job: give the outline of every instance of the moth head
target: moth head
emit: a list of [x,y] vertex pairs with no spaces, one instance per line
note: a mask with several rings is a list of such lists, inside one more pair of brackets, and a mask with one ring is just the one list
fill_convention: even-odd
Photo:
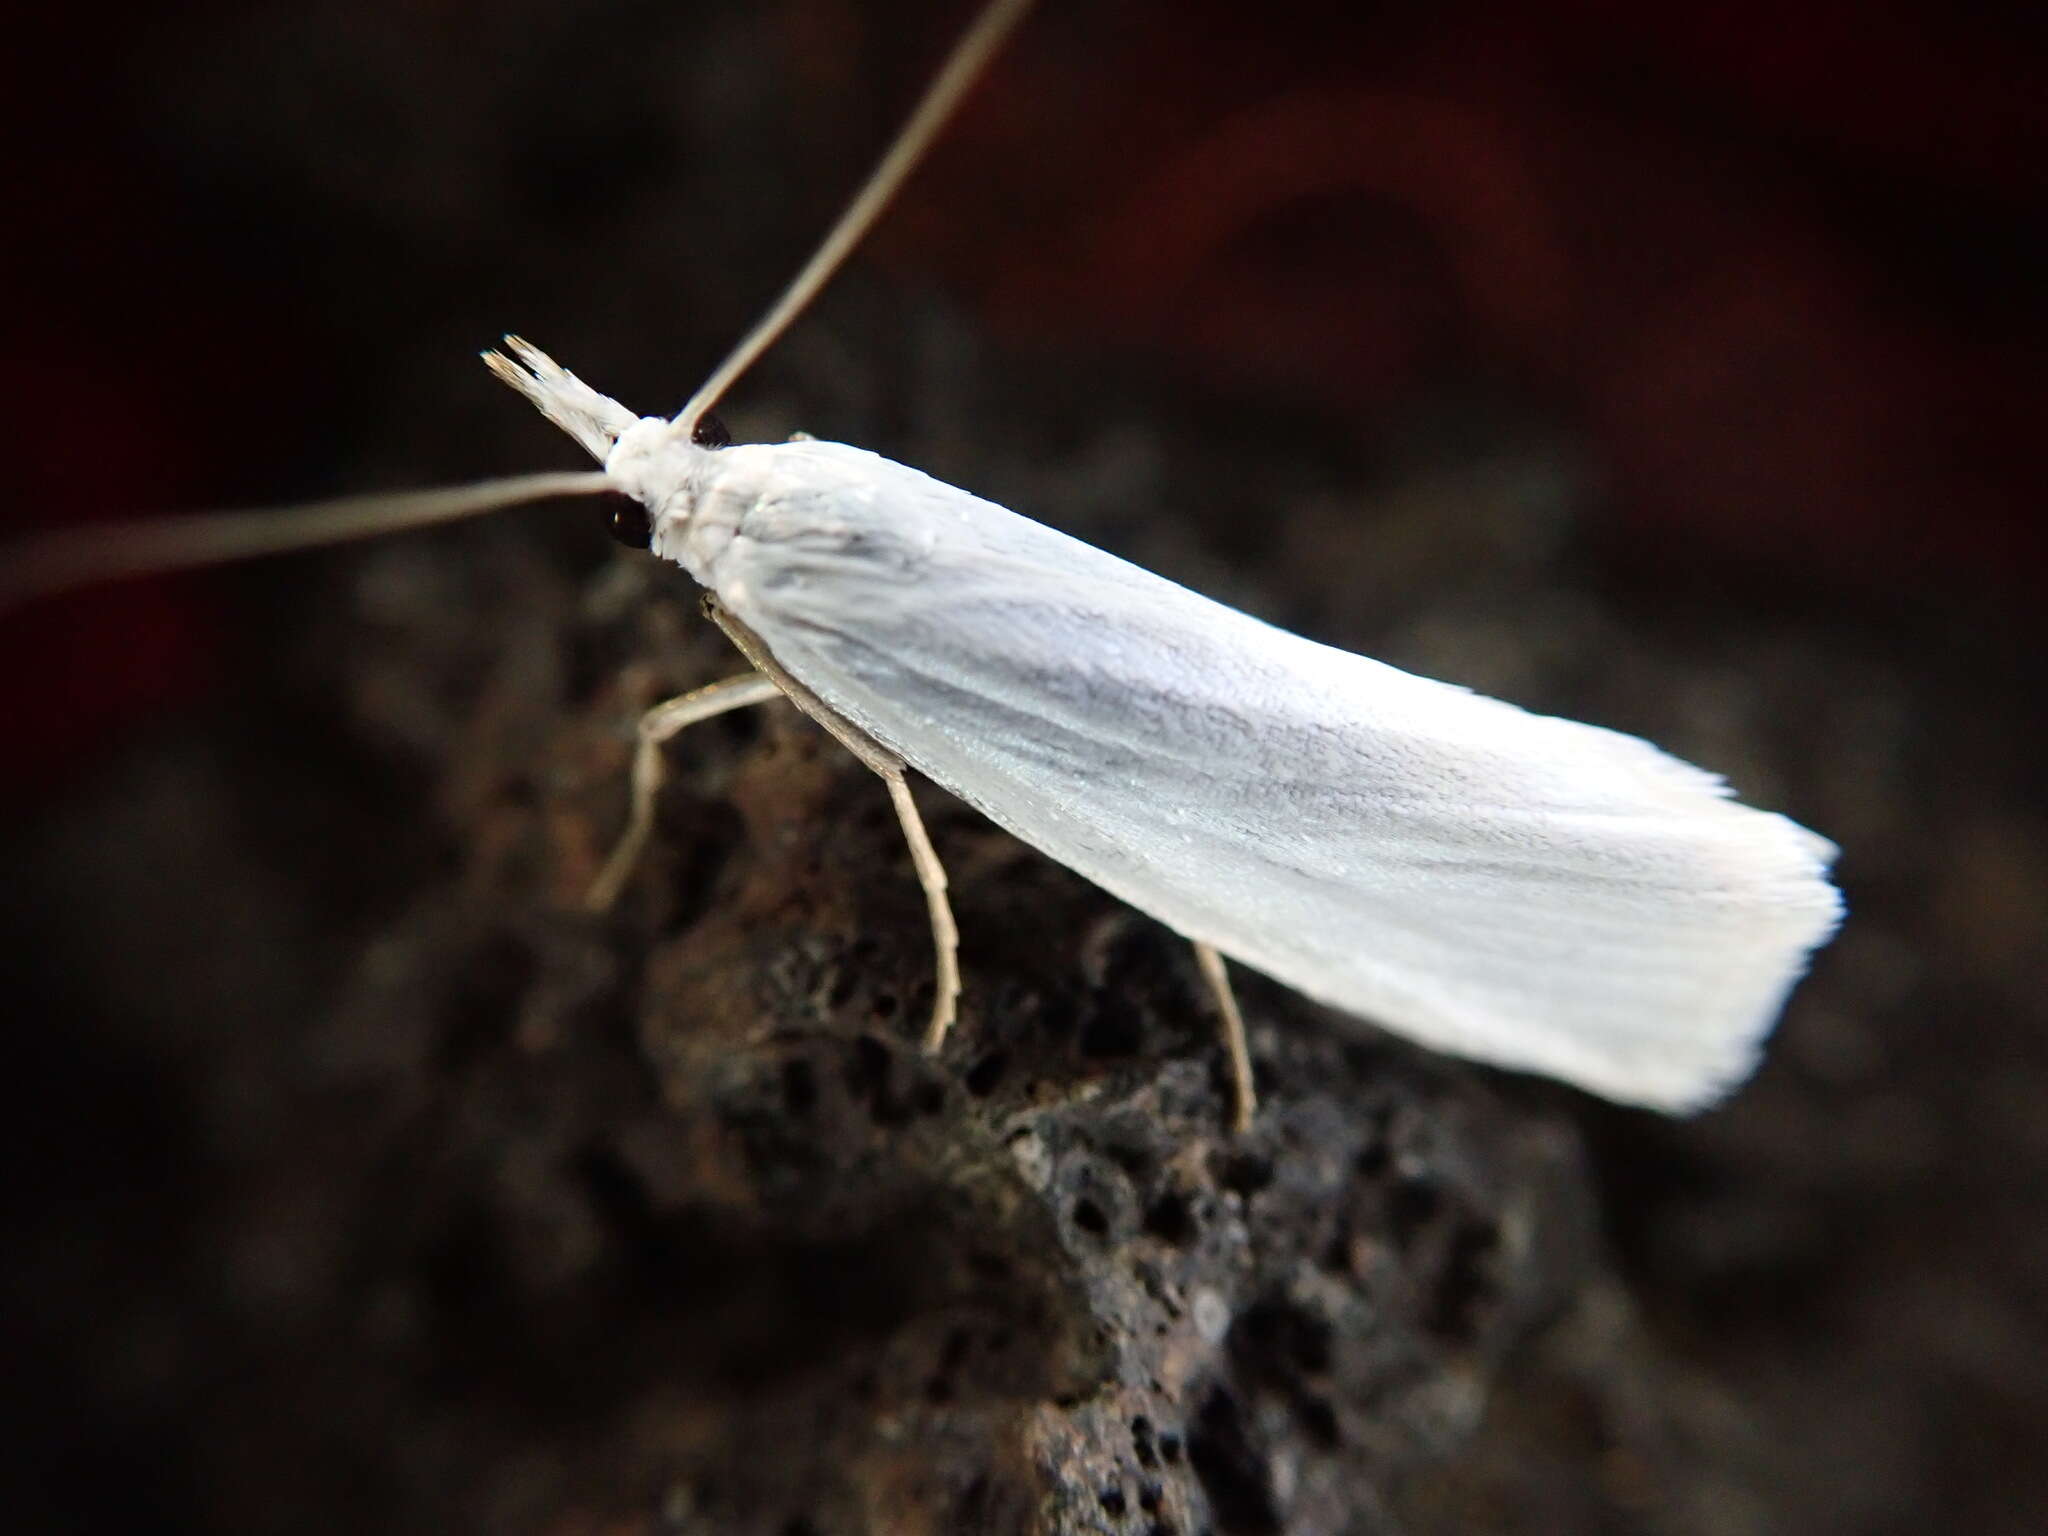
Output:
[[730,445],[730,435],[718,418],[706,412],[685,433],[680,423],[657,417],[642,418],[590,386],[522,338],[507,335],[504,342],[511,357],[494,350],[483,355],[492,372],[531,401],[546,418],[578,441],[618,483],[618,492],[600,501],[612,538],[632,548],[649,549],[658,524],[690,516],[693,472],[705,451]]
[[652,416],[640,419],[620,435],[605,457],[606,474],[617,484],[619,495],[606,498],[611,535],[620,543],[645,550],[653,546],[658,529],[686,524],[695,509],[699,474],[710,451],[731,445],[730,434],[716,417],[706,413],[686,432],[680,422]]

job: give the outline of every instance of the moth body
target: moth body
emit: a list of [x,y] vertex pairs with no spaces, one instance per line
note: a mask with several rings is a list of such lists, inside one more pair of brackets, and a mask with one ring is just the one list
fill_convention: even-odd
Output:
[[732,446],[708,411],[808,304],[878,217],[1030,1],[988,0],[856,196],[782,294],[671,419],[637,417],[516,337],[487,364],[604,464],[602,473],[532,475],[257,514],[209,514],[31,539],[0,564],[0,605],[98,578],[233,560],[427,526],[555,495],[608,495],[613,536],[676,562],[718,598],[713,611],[755,670],[654,706],[639,723],[627,824],[586,897],[600,911],[615,897],[654,825],[664,741],[696,721],[785,694],[884,780],[932,920],[936,980],[926,1048],[938,1050],[955,1015],[957,936],[943,870],[903,776],[913,766],[1025,841],[1191,939],[1224,1029],[1238,1127],[1249,1124],[1255,1097],[1244,1029],[1221,957],[1230,956],[1340,1009],[1445,1051],[1556,1077],[1621,1101],[1677,1111],[1708,1104],[1748,1075],[1786,994],[1840,917],[1829,842],[1782,817],[1736,804],[1720,780],[1626,734],[1533,713],[1294,636],[881,455],[824,441]]
[[1839,900],[1825,877],[1833,845],[1785,818],[1734,803],[1721,780],[1629,735],[1528,711],[1285,632],[983,499],[866,450],[816,440],[703,449],[657,418],[628,429],[607,457],[607,472],[649,508],[652,551],[681,565],[763,642],[782,668],[873,739],[1031,845],[1185,935],[1340,1009],[1455,1054],[1554,1076],[1615,1099],[1678,1112],[1709,1103],[1746,1077],[1789,989],[1839,919]]

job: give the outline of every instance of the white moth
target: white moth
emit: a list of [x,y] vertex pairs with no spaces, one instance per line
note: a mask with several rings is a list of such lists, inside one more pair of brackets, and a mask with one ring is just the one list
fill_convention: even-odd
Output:
[[1828,842],[1780,816],[1735,804],[1720,780],[1628,735],[1530,712],[1287,633],[921,472],[859,448],[821,441],[700,448],[679,420],[636,420],[523,346],[528,394],[589,446],[606,439],[605,473],[649,512],[653,553],[679,563],[786,673],[843,721],[1022,839],[1179,932],[1323,1001],[1448,1052],[1552,1075],[1615,1099],[1675,1111],[1703,1105],[1746,1076],[1791,984],[1838,918]]
[[904,784],[908,764],[1028,843],[1192,940],[1225,1017],[1242,1123],[1251,1113],[1249,1062],[1220,957],[1233,958],[1345,1012],[1456,1055],[1552,1076],[1626,1103],[1679,1112],[1707,1105],[1747,1077],[1788,991],[1840,918],[1828,841],[1777,815],[1736,804],[1721,780],[1629,735],[1534,713],[1289,634],[921,472],[859,448],[817,440],[711,447],[701,426],[706,409],[805,304],[878,213],[1027,1],[998,0],[968,34],[880,169],[781,302],[675,419],[637,417],[517,339],[491,365],[603,462],[602,475],[536,477],[325,510],[318,535],[229,518],[143,536],[116,552],[43,551],[41,586],[88,571],[211,560],[459,515],[562,491],[621,491],[645,510],[644,541],[712,593],[711,610],[757,670],[654,709],[643,723],[628,832],[592,894],[600,907],[615,896],[651,826],[665,738],[707,716],[787,694],[886,778],[930,903],[940,971],[927,1044],[942,1041],[959,987],[944,876]]

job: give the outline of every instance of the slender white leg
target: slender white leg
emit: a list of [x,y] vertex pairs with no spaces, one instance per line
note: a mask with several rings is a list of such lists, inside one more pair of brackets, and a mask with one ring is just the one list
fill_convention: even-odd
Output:
[[686,727],[729,711],[760,704],[782,696],[782,691],[772,677],[752,671],[657,704],[640,718],[631,778],[631,803],[626,827],[586,894],[586,907],[593,912],[604,912],[614,903],[637,862],[652,831],[657,798],[665,773],[662,745]]
[[905,783],[902,758],[843,717],[777,663],[759,637],[709,593],[703,607],[749,661],[803,712],[809,715],[884,780],[908,842],[917,876],[926,896],[936,955],[935,997],[923,1045],[928,1052],[938,1052],[955,1017],[960,985],[957,956],[958,934],[947,893],[947,879]]
[[1223,1039],[1228,1055],[1233,1092],[1232,1131],[1242,1134],[1250,1129],[1256,1109],[1255,1091],[1244,1026],[1222,955],[1210,945],[1192,940],[1198,967],[1210,989],[1221,1014]]
[[960,985],[957,955],[958,934],[947,893],[947,878],[912,799],[901,769],[882,774],[908,843],[919,882],[926,897],[936,955],[936,980],[932,1012],[923,1044],[926,1053],[938,1052],[955,1017]]

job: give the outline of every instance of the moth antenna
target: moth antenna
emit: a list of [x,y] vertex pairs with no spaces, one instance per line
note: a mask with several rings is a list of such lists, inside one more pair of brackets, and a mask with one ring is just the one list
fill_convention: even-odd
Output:
[[454,521],[541,499],[598,493],[617,488],[601,471],[529,474],[425,491],[360,495],[301,506],[95,524],[32,538],[10,546],[0,558],[0,609],[82,585],[126,576],[203,566],[357,540]]
[[[616,488],[604,473],[590,472],[523,475],[428,491],[348,497],[312,505],[93,525],[28,539],[0,551],[0,609],[85,584],[132,575],[197,567],[357,540],[471,517],[551,496],[593,494]],[[1033,0],[991,0],[960,39],[873,172],[783,293],[688,401],[672,424],[684,436],[814,299],[872,228],[925,155],[966,93],[1029,10]],[[486,352],[486,364],[601,461],[636,417],[521,339],[508,335],[505,353]]]
[[877,166],[784,292],[702,384],[674,419],[675,429],[687,439],[701,418],[813,300],[871,229],[924,157],[965,94],[1028,11],[1033,0],[992,0],[964,33]]

